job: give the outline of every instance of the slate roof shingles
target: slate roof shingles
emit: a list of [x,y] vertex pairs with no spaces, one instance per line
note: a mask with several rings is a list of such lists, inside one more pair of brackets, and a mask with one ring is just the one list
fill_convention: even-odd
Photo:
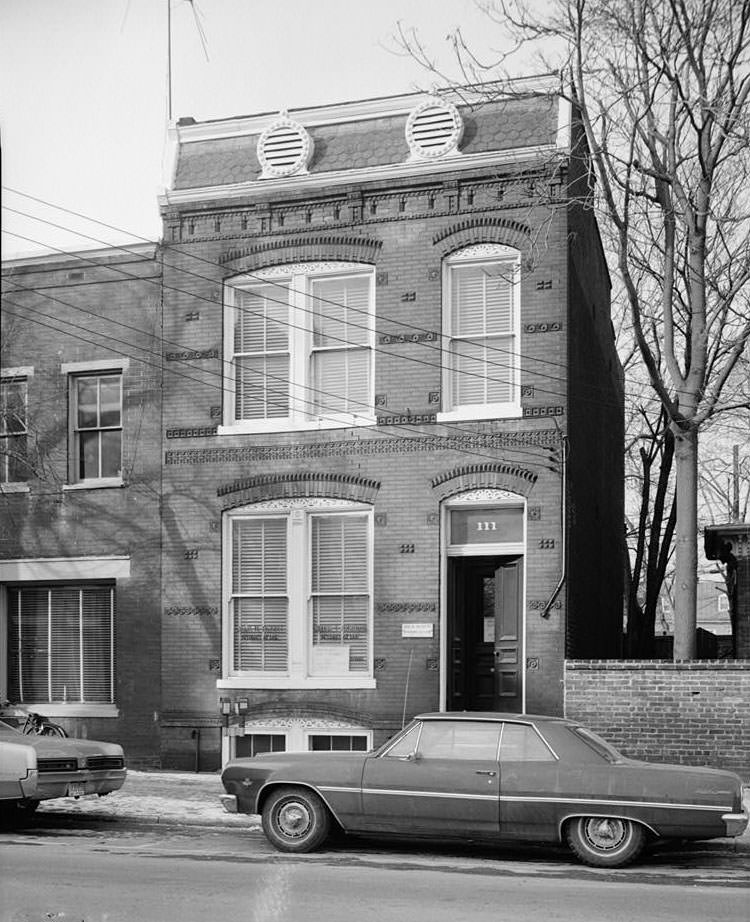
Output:
[[[473,109],[461,108],[464,124],[464,134],[460,148],[462,153],[472,154],[495,150],[504,150],[554,143],[557,126],[557,96],[534,96],[481,104]],[[410,157],[405,135],[406,115],[318,126],[309,130],[315,146],[309,169],[312,174],[351,169],[359,169],[405,162]],[[190,142],[180,147],[174,189],[179,190],[250,182],[258,179],[261,171],[256,152],[258,135]]]

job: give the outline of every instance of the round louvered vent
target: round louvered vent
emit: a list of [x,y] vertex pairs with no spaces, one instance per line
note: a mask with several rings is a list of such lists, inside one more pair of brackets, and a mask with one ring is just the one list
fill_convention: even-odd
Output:
[[456,106],[437,97],[431,97],[411,111],[406,124],[406,139],[413,157],[420,159],[434,159],[457,151],[463,131],[463,121]]
[[257,144],[257,153],[262,169],[262,178],[289,176],[298,173],[305,172],[312,154],[312,140],[307,131],[300,125],[283,115],[262,133]]

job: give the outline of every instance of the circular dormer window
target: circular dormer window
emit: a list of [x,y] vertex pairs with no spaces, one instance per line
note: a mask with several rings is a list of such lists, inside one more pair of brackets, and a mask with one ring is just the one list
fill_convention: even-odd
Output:
[[409,115],[406,125],[406,138],[413,159],[433,159],[457,152],[463,131],[463,121],[456,106],[438,97],[430,97],[414,109]]
[[306,129],[282,113],[260,136],[257,147],[257,155],[262,168],[262,178],[276,178],[306,172],[313,152],[313,143]]

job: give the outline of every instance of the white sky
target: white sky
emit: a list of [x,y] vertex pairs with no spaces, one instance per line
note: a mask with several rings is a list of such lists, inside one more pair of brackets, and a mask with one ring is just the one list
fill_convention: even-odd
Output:
[[[5,259],[50,248],[73,250],[161,235],[157,199],[161,181],[167,117],[167,0],[0,0],[0,126],[2,146],[2,254]],[[445,36],[460,24],[472,47],[492,58],[492,44],[500,36],[470,0],[194,0],[207,41],[207,62],[189,0],[171,0],[173,117],[192,116],[198,120],[271,111],[429,89],[433,79],[409,57],[393,53],[397,21],[417,28],[426,46],[450,68],[452,59]],[[7,188],[20,191],[113,226],[109,229],[21,197]],[[43,222],[14,214],[11,208],[42,218]],[[70,233],[71,228],[90,235],[90,239]]]

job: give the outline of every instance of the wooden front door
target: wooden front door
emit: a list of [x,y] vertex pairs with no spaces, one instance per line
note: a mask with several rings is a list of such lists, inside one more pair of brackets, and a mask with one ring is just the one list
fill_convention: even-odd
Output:
[[449,560],[449,649],[448,705],[451,710],[520,712],[522,707],[521,618],[522,558],[490,557],[456,557]]

